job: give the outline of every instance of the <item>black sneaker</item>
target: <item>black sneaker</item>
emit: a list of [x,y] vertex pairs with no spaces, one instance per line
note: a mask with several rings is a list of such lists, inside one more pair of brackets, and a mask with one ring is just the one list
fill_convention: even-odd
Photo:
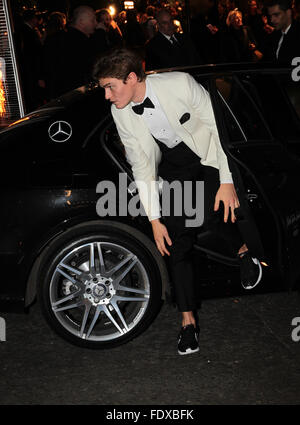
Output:
[[191,324],[184,327],[182,327],[178,337],[178,352],[180,355],[184,355],[193,353],[199,351],[199,347],[198,340],[199,332],[198,328],[195,328],[193,324]]
[[252,257],[248,250],[246,252],[238,255],[240,265],[241,283],[244,289],[252,289],[260,282],[262,275],[262,267],[259,260],[256,258]]

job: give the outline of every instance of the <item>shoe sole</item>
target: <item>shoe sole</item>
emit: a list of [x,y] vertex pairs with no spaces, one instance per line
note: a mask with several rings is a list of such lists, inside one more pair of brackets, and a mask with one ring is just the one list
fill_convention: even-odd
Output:
[[254,263],[254,264],[258,265],[259,271],[259,275],[257,280],[254,285],[248,286],[244,286],[242,283],[242,287],[246,290],[250,290],[254,288],[260,281],[262,277],[262,267],[258,259],[251,257]]
[[186,352],[182,352],[178,350],[178,353],[181,355],[185,355],[194,353],[199,351],[199,347],[197,347],[197,348],[193,350],[193,349],[190,348],[185,351]]

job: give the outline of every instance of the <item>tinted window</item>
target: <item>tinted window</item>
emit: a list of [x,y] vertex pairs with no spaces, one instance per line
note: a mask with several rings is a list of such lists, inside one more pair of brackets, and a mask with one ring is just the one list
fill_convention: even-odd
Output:
[[257,106],[261,111],[274,138],[281,140],[292,140],[299,137],[300,133],[299,121],[300,109],[300,89],[299,84],[293,82],[289,73],[288,74],[276,75],[269,74],[245,76],[241,79],[241,83],[250,96],[253,98]]
[[281,77],[280,80],[281,86],[287,97],[293,110],[293,111],[296,115],[297,116],[293,115],[293,121],[299,132],[300,122],[300,82],[295,82],[285,77],[286,78]]
[[235,77],[216,78],[216,85],[219,92],[223,109],[225,122],[229,136],[231,142],[240,141],[263,140],[270,140],[271,138],[270,132],[268,126],[264,120],[259,103],[253,94],[255,94],[255,87],[252,87],[251,82],[247,80],[242,82]]

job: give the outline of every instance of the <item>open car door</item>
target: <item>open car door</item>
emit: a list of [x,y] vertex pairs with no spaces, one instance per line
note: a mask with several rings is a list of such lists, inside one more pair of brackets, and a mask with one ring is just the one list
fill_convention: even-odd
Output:
[[272,86],[275,95],[277,87],[274,82],[282,71],[278,70],[253,71],[230,74],[215,77],[210,83],[210,91],[221,141],[228,158],[241,206],[238,212],[238,225],[246,243],[255,256],[269,266],[274,276],[280,276],[282,281],[291,287],[300,279],[300,263],[299,259],[300,247],[300,193],[296,186],[300,180],[300,156],[295,154],[300,144],[300,131],[293,134],[293,140],[291,144],[283,137],[290,132],[284,130],[288,124],[283,115],[280,123],[275,124],[283,129],[281,139],[270,124],[270,120],[273,115],[278,121],[278,109],[280,105],[272,97],[264,95],[259,88],[264,86],[268,81],[268,90],[272,93]]

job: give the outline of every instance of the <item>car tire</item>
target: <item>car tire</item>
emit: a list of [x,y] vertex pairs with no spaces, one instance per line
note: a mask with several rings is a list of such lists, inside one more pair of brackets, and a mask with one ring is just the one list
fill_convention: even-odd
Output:
[[71,343],[82,347],[99,349],[111,348],[128,342],[142,333],[152,322],[161,308],[162,283],[161,274],[157,262],[154,244],[142,233],[136,229],[122,223],[103,222],[88,222],[71,228],[58,237],[48,248],[39,270],[37,294],[43,315],[51,328],[63,338]]

